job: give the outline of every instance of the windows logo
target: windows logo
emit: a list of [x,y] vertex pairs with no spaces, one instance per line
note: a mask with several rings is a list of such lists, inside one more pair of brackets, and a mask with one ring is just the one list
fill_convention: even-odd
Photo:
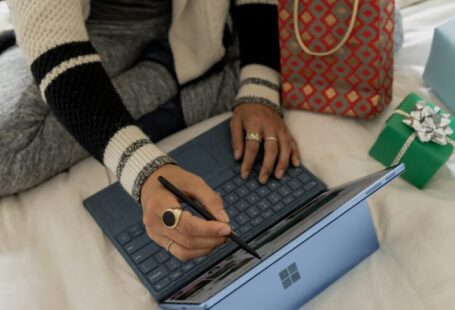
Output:
[[279,274],[282,284],[284,288],[285,289],[289,288],[292,284],[296,282],[301,278],[299,272],[295,263],[293,263],[285,269],[280,272]]

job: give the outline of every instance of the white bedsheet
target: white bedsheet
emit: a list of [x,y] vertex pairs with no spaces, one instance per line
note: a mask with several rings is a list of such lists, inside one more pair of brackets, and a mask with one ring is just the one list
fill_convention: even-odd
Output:
[[[115,180],[94,159],[89,159],[36,188],[16,196],[0,199],[0,309],[157,309],[156,303],[82,206],[82,200]],[[400,179],[379,192],[370,200],[371,208],[381,245],[378,251],[306,305],[303,309],[455,309],[455,180],[450,174],[447,168],[443,168],[423,192]],[[368,156],[367,152],[377,136],[387,116],[405,95],[414,90],[429,100],[437,101],[424,85],[421,76],[428,53],[434,26],[455,13],[455,0],[432,0],[406,8],[403,12],[406,37],[404,47],[397,56],[393,105],[379,119],[366,122],[296,111],[286,113],[286,120],[299,142],[305,165],[329,185],[335,185],[383,168],[380,164]],[[169,138],[159,144],[168,151],[228,116],[227,114],[210,120]]]

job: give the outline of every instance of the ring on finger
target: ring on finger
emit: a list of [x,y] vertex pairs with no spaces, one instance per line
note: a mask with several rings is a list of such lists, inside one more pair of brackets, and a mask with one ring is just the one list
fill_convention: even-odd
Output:
[[162,216],[162,221],[164,226],[168,228],[173,229],[177,227],[180,221],[183,211],[181,208],[170,208],[163,211]]
[[247,133],[245,137],[245,140],[249,141],[253,141],[262,142],[262,137],[259,133],[255,132],[249,132],[251,133]]
[[265,141],[273,141],[278,142],[278,138],[274,136],[267,136],[269,137],[265,137],[264,140]]
[[170,249],[174,242],[173,240],[169,240],[169,241],[166,247],[166,251],[169,252],[170,252]]

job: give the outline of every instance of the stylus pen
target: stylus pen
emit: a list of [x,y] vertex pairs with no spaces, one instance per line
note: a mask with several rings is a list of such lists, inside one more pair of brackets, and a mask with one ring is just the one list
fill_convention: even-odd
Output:
[[[182,201],[189,205],[191,207],[203,217],[207,220],[217,220],[197,201],[192,199],[182,192],[165,178],[161,176],[158,176],[158,180],[162,185],[176,196]],[[238,246],[259,259],[262,259],[257,252],[244,241],[237,236],[233,231],[229,236],[230,239],[239,245]]]

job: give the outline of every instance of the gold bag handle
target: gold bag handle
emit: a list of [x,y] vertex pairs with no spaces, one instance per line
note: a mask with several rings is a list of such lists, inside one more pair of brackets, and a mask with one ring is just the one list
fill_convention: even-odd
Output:
[[338,45],[332,49],[328,51],[324,52],[319,52],[311,51],[305,44],[302,39],[300,35],[299,22],[299,6],[300,0],[294,0],[294,31],[298,42],[303,51],[310,55],[315,56],[327,56],[336,53],[347,41],[352,33],[354,27],[358,12],[359,4],[360,0],[354,0],[353,12],[351,18],[349,26],[345,35]]

